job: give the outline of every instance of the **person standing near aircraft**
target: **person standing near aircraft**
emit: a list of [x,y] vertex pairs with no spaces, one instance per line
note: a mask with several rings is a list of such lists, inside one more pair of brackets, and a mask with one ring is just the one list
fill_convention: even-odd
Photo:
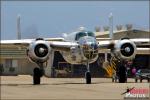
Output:
[[132,71],[133,76],[135,76],[137,71],[135,67],[134,68],[133,66]]

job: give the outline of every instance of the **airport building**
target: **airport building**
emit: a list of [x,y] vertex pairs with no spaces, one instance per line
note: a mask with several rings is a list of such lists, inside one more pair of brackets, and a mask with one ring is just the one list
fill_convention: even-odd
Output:
[[[3,47],[0,51],[0,74],[5,75],[9,75],[28,74],[32,74],[34,67],[38,66],[36,64],[29,61],[26,54],[26,49],[23,47],[19,48],[14,46],[5,46],[7,47]],[[86,69],[87,68],[83,65],[73,65],[69,64],[66,62],[65,61],[59,52],[55,52],[53,67],[55,70],[53,77],[83,77],[85,73]],[[107,76],[107,72],[106,71],[103,67],[103,63],[106,52],[108,54],[106,58],[110,59],[110,54],[109,50],[102,50],[104,51],[99,51],[99,57],[97,61],[92,64],[90,64],[91,68],[90,66],[91,72],[93,77],[102,77]],[[127,31],[126,30],[122,30],[114,32],[114,39],[118,39],[126,37],[127,38],[150,38],[150,32],[141,30],[132,29]],[[133,66],[137,68],[150,68],[150,51],[138,51],[135,59],[133,62]],[[109,32],[107,31],[103,31],[105,32],[95,32],[97,38],[108,38],[109,36]]]

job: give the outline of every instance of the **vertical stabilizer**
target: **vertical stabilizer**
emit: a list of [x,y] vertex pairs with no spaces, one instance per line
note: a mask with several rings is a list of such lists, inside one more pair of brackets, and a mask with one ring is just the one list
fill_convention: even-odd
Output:
[[109,18],[109,38],[113,40],[114,39],[113,34],[113,17],[112,13],[110,13]]
[[17,18],[17,39],[21,39],[21,32],[20,21],[20,17],[21,17],[18,13]]

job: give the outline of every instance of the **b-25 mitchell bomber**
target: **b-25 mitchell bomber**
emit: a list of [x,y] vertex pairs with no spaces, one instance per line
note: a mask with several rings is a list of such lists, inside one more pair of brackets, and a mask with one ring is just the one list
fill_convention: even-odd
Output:
[[[4,46],[8,46],[12,45],[22,48],[20,47],[25,47],[26,49],[26,53],[29,60],[37,64],[38,65],[33,71],[33,84],[40,84],[40,80],[43,75],[47,76],[45,77],[50,77],[50,72],[46,69],[52,67],[51,62],[53,61],[54,55],[53,51],[59,51],[60,53],[67,62],[71,64],[82,64],[86,65],[87,70],[85,73],[86,84],[91,84],[91,77],[90,68],[89,64],[95,62],[98,58],[98,51],[102,49],[110,49],[112,56],[118,59],[119,60],[131,60],[135,58],[136,53],[137,49],[136,44],[139,44],[143,42],[149,42],[149,39],[131,39],[123,38],[119,40],[113,40],[113,27],[110,27],[110,40],[104,40],[96,39],[95,35],[93,32],[85,30],[82,26],[78,31],[69,34],[65,34],[64,33],[63,38],[44,38],[30,39],[10,40],[1,40],[1,48]],[[120,73],[119,75],[120,79],[119,82],[124,83],[126,80],[125,74]],[[119,68],[121,72],[125,73],[125,69],[123,68]],[[110,17],[110,21],[112,21],[112,14]],[[50,61],[47,65],[44,64],[47,62]],[[26,66],[29,67],[31,66]]]

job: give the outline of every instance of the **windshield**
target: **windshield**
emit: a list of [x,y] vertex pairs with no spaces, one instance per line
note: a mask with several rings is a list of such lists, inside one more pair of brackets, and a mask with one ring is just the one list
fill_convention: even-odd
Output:
[[78,40],[82,37],[87,36],[95,37],[94,33],[92,32],[80,32],[76,34],[76,36],[75,40]]
[[93,32],[87,32],[88,36],[96,37],[95,36]]
[[79,40],[79,38],[86,36],[88,35],[84,32],[80,32],[76,34],[76,36],[75,40]]

